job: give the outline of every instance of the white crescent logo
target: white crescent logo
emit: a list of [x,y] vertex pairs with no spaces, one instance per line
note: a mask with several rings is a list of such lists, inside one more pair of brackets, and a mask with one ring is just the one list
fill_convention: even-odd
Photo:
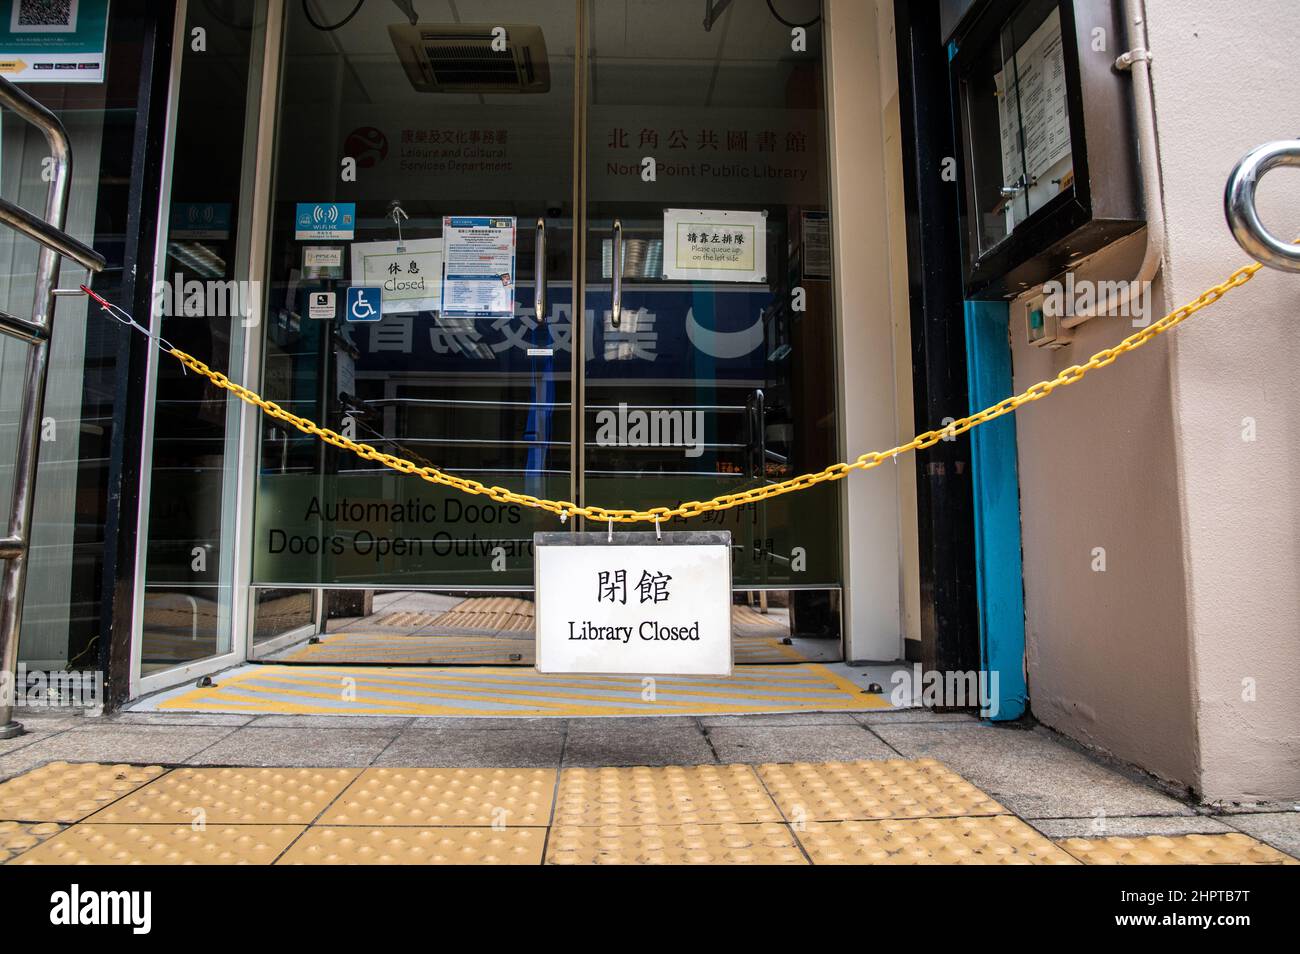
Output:
[[722,359],[734,359],[748,354],[762,345],[764,341],[763,319],[761,313],[755,323],[748,328],[734,332],[720,332],[704,328],[694,318],[692,309],[688,309],[685,321],[687,337],[697,349],[711,356]]

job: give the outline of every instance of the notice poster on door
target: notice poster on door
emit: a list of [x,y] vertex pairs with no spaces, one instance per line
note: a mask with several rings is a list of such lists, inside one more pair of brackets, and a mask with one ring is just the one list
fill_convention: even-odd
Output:
[[352,280],[354,284],[379,286],[383,288],[383,314],[404,314],[440,310],[443,263],[443,239],[418,239],[417,240],[355,243],[351,245]]
[[444,216],[443,221],[443,243],[444,259],[441,304],[441,313],[446,317],[506,317],[514,314],[516,234],[516,219],[512,216]]
[[109,5],[108,0],[0,0],[0,76],[17,83],[103,83]]
[[810,211],[806,210],[801,213],[802,265],[802,275],[804,279],[831,279],[832,271],[831,238],[830,233],[830,214],[826,211]]
[[766,282],[766,212],[677,209],[664,209],[664,278],[670,280],[699,280],[719,282]]

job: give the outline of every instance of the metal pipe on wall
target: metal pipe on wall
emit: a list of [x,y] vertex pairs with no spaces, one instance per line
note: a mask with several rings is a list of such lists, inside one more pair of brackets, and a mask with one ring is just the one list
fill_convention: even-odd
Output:
[[1142,180],[1144,215],[1146,222],[1146,244],[1143,259],[1133,280],[1123,283],[1120,291],[1060,321],[1063,327],[1073,327],[1094,317],[1112,314],[1123,309],[1126,314],[1133,314],[1129,308],[1153,279],[1161,266],[1165,244],[1165,221],[1150,69],[1151,56],[1148,45],[1144,0],[1123,0],[1127,34],[1127,50],[1116,61],[1116,69],[1127,69],[1131,72],[1135,120],[1137,128],[1140,172]]

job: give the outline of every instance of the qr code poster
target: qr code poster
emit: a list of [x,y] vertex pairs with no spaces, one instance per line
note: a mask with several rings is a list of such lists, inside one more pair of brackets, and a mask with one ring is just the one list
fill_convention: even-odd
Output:
[[109,0],[0,0],[0,75],[15,83],[99,83],[104,81],[106,42]]

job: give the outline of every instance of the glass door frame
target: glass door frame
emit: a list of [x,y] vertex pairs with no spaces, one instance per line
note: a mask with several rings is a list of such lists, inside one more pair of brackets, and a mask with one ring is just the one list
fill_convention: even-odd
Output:
[[[129,695],[132,699],[254,659],[256,592],[259,588],[252,578],[254,514],[261,435],[261,410],[241,403],[228,420],[236,421],[234,437],[227,433],[227,445],[237,448],[232,487],[223,491],[223,525],[233,533],[232,603],[229,647],[225,652],[147,674],[141,673],[150,476],[158,351],[152,349],[149,357],[140,489],[142,504],[138,526]],[[586,416],[585,347],[586,256],[588,245],[587,184],[591,37],[589,31],[586,0],[571,0],[575,8],[572,174],[574,247],[571,254],[572,314],[570,412],[570,500],[584,504]],[[286,15],[286,0],[265,0],[265,21],[260,40],[260,79],[255,108],[250,104],[241,193],[249,198],[245,235],[238,260],[246,279],[266,287]],[[183,56],[189,40],[186,31],[188,0],[178,0],[174,35],[154,280],[161,280],[165,259],[177,102]],[[262,385],[263,328],[260,323],[245,329],[239,380],[256,390]],[[331,586],[313,586],[313,622],[266,640],[258,650],[285,645],[322,631],[324,623],[324,594]],[[844,565],[839,586],[840,654],[849,659],[849,566]],[[823,586],[778,585],[733,588],[754,591],[828,589]],[[848,500],[840,481],[841,527],[848,530]],[[836,318],[836,373],[841,385],[844,373]],[[821,68],[830,88],[829,29]],[[826,102],[827,137],[833,137],[835,110]],[[838,317],[843,291],[838,279],[834,286],[835,313]],[[832,185],[829,201],[834,222],[837,190]],[[414,586],[410,589],[434,592],[448,587]],[[573,520],[571,529],[597,529]],[[834,176],[833,160],[827,174]]]
[[[234,543],[219,556],[229,573],[230,609],[222,625],[229,626],[227,648],[220,653],[146,674],[142,673],[146,584],[158,366],[164,355],[158,348],[150,348],[146,368],[146,387],[141,449],[140,507],[136,531],[129,698],[135,698],[247,661],[252,641],[252,505],[255,488],[257,440],[260,433],[259,409],[227,400],[225,448],[228,459],[233,451],[235,467],[225,464],[232,479],[222,490],[222,529]],[[236,276],[257,289],[265,284],[274,123],[279,87],[282,35],[286,0],[266,0],[263,24],[254,23],[250,76],[259,77],[255,96],[250,95],[246,110],[246,131],[241,159],[239,239],[236,256]],[[172,183],[183,60],[190,40],[187,30],[190,0],[177,0],[174,26],[155,247],[154,287],[166,277]],[[261,351],[260,324],[241,324],[239,376],[231,379],[258,385]],[[149,327],[156,335],[160,319],[150,314]]]

